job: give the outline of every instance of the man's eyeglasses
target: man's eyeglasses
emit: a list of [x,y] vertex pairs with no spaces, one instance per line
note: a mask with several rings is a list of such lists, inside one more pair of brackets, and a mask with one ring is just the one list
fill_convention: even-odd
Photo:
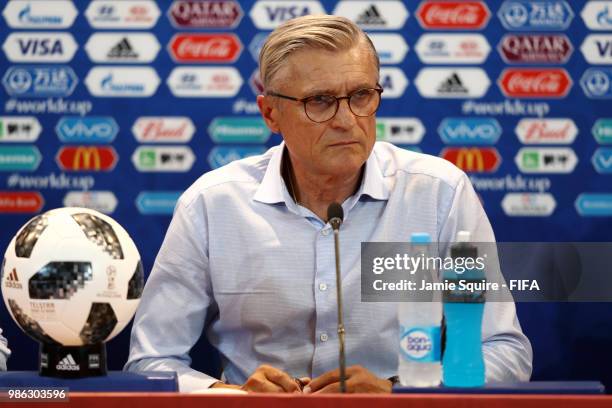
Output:
[[331,95],[315,95],[304,98],[297,98],[280,94],[273,92],[267,92],[266,95],[278,97],[303,103],[306,116],[311,120],[318,123],[325,122],[332,119],[336,114],[339,108],[339,102],[343,99],[347,99],[349,108],[354,115],[361,117],[367,117],[373,115],[377,110],[380,104],[383,88],[377,87],[375,88],[364,88],[356,90],[346,96],[338,97]]

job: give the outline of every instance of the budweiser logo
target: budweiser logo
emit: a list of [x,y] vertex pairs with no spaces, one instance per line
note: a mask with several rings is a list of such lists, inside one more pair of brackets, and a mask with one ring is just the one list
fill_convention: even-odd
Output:
[[238,57],[243,48],[238,38],[232,34],[178,34],[171,40],[170,47],[170,51],[173,58],[179,61],[192,62],[234,62]]
[[518,124],[515,131],[520,141],[526,144],[571,144],[579,132],[573,120],[566,118],[548,118],[544,119],[524,118]]
[[145,125],[142,131],[142,139],[149,140],[168,139],[181,138],[187,129],[187,125],[188,124],[184,123],[179,126],[174,128],[170,127],[164,127],[164,123],[161,119],[156,121],[151,121]]
[[417,12],[417,16],[422,25],[426,28],[470,29],[478,29],[484,27],[490,15],[488,8],[480,1],[455,2],[439,1],[426,1],[422,3]]
[[507,69],[502,74],[500,81],[501,88],[506,96],[517,97],[561,97],[565,96],[571,87],[571,80],[565,70],[561,69],[551,69],[547,70],[533,69]]
[[567,123],[564,127],[560,128],[554,129],[549,128],[546,122],[534,122],[527,127],[525,139],[529,141],[532,140],[558,140],[563,141],[567,138],[570,131],[571,127],[570,123]]
[[195,130],[193,123],[188,117],[140,117],[135,123],[132,130],[137,140],[141,142],[154,142],[158,143],[181,142],[188,142],[191,138]]

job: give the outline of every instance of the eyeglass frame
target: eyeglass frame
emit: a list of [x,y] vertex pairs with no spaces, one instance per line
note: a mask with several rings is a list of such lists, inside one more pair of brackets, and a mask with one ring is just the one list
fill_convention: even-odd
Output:
[[[324,123],[334,118],[338,112],[341,100],[345,99],[347,100],[347,104],[351,113],[358,117],[368,117],[375,114],[380,106],[381,99],[381,95],[384,90],[378,83],[377,86],[373,88],[360,88],[352,92],[345,96],[337,96],[329,94],[317,94],[302,98],[293,97],[270,91],[266,92],[265,95],[270,96],[277,97],[302,103],[306,117],[313,122],[318,123]],[[336,102],[336,108],[334,114],[328,119],[321,121],[315,121],[309,116],[306,107],[306,103],[310,100],[316,97],[320,97],[321,96],[329,96],[335,98]],[[368,115],[357,115],[352,109],[350,103],[350,98],[357,93],[364,90],[373,90],[378,92],[379,98],[378,105],[372,113]]]

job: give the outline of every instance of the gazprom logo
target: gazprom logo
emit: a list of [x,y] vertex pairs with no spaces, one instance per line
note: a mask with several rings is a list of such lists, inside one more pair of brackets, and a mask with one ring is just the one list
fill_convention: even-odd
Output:
[[142,191],[138,196],[136,200],[136,206],[141,214],[150,215],[170,215],[172,214],[177,201],[181,195],[181,191]]
[[74,117],[63,117],[57,124],[55,129],[58,136],[61,141],[67,143],[94,143],[98,144],[111,143],[117,135],[119,129],[115,120],[111,117],[84,117],[76,116]]
[[438,132],[443,142],[447,144],[456,145],[492,145],[496,143],[501,135],[502,129],[498,121],[492,118],[446,118],[439,125]]
[[265,146],[217,146],[212,149],[207,158],[208,163],[212,169],[218,168],[237,160],[252,156],[261,154],[265,152],[266,148]]
[[55,29],[62,28],[67,28],[72,25],[78,13],[78,12],[71,0],[51,0],[41,1],[19,0],[6,1],[7,4],[3,12],[4,17],[8,25],[13,28]]

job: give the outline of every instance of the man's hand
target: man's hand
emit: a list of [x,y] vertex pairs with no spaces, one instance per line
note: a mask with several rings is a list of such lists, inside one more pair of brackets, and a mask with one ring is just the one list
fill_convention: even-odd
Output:
[[[363,366],[355,365],[350,367],[346,368],[346,391],[349,393],[390,393],[392,386],[391,382],[377,377]],[[340,393],[339,368],[313,379],[304,389],[304,393]]]
[[[301,384],[294,378],[283,371],[267,365],[261,365],[247,380],[240,389],[250,392],[277,392],[298,393],[302,392]],[[306,384],[311,380],[307,378],[300,379],[302,383]]]

